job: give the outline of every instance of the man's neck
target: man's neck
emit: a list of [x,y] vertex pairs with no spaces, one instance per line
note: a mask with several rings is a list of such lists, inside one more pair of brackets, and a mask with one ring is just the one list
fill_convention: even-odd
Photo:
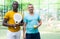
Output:
[[17,8],[16,10],[13,9],[14,12],[18,12]]
[[31,12],[29,13],[32,15],[35,13]]

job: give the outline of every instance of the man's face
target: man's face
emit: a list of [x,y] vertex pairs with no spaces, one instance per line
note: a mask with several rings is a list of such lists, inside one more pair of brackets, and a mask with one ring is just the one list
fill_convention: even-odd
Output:
[[17,2],[13,2],[13,6],[12,4],[13,9],[17,9],[18,7],[18,3]]
[[29,12],[31,12],[32,13],[34,9],[33,6],[34,5],[29,5],[28,8]]

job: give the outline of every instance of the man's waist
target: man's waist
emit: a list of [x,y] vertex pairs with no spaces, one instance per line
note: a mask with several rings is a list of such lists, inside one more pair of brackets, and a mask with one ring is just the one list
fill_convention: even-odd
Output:
[[12,32],[16,32],[20,30],[20,27],[15,27],[17,28],[12,27],[8,27],[8,30]]
[[40,31],[36,30],[38,31],[26,31],[26,33],[31,33],[29,34],[34,33],[38,33]]

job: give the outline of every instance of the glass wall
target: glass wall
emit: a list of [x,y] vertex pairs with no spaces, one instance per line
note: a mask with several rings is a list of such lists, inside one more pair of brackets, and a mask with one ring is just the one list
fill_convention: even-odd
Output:
[[[60,13],[60,4],[59,0],[53,0],[55,1],[49,0],[0,0],[1,1],[3,2],[0,2],[0,14],[4,15],[4,12],[5,14],[8,10],[12,10],[12,5],[13,1],[18,1],[19,5],[19,11],[26,11],[27,9],[27,5],[31,3],[32,4],[33,4],[36,11],[37,9],[40,13],[42,20],[47,20],[51,17],[54,17],[56,19],[60,20],[60,15],[59,17]],[[55,15],[56,16],[54,16],[54,15]]]

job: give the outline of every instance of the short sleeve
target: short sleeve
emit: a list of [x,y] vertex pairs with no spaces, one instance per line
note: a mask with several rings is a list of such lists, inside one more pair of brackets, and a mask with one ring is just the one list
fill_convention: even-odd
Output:
[[40,15],[38,15],[38,20],[41,20]]
[[4,18],[8,19],[9,17],[9,13],[7,12],[4,17]]
[[27,20],[25,16],[23,22],[26,23],[27,23]]

